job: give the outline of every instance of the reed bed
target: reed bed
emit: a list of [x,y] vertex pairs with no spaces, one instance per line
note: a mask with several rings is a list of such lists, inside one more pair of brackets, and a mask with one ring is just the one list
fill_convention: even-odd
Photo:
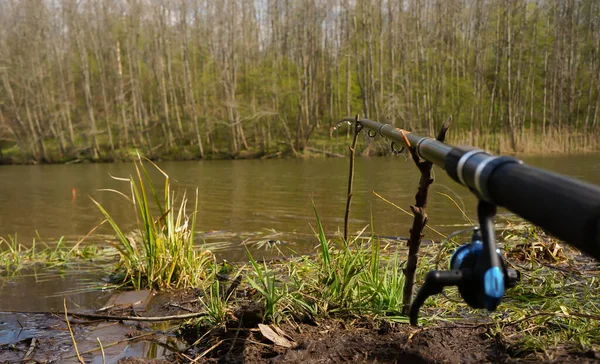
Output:
[[464,131],[449,135],[449,143],[456,145],[474,145],[497,154],[512,154],[516,153],[525,154],[542,154],[559,153],[563,154],[578,153],[592,153],[600,151],[600,135],[596,132],[575,131],[569,128],[565,127],[561,129],[553,128],[549,128],[543,133],[542,130],[526,129],[514,135],[515,145],[513,149],[512,137],[506,133],[487,133]]

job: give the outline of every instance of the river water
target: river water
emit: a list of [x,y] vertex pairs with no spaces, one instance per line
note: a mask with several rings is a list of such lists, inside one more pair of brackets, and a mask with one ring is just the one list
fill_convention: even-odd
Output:
[[[327,233],[332,236],[342,230],[346,199],[349,159],[310,159],[161,162],[157,163],[170,177],[180,195],[185,190],[192,201],[196,188],[199,195],[197,226],[200,241],[219,243],[227,248],[216,252],[223,258],[231,260],[246,260],[246,254],[241,242],[263,239],[277,241],[299,253],[311,253],[317,242],[312,231],[316,221],[313,209],[314,202]],[[127,183],[110,177],[127,177],[135,173],[134,165],[129,163],[103,164],[0,166],[0,236],[16,235],[21,244],[30,245],[33,239],[51,242],[62,236],[69,241],[75,241],[85,235],[104,219],[89,197],[101,203],[126,232],[136,229],[136,215],[126,200],[118,194],[101,189],[115,189],[130,195]],[[414,201],[419,175],[412,161],[399,157],[358,158],[356,162],[354,194],[351,213],[350,232],[357,232],[373,221],[375,234],[387,236],[408,236],[411,218],[373,194],[375,192],[406,210]],[[431,188],[428,210],[429,224],[445,234],[462,228],[469,222],[446,195],[451,196],[474,221],[476,213],[476,200],[467,190],[454,182],[440,169],[434,166],[435,182]],[[600,154],[529,156],[521,158],[528,164],[571,176],[600,185]],[[84,284],[88,280],[75,275],[45,285],[41,294],[48,297]],[[0,309],[8,309],[17,304],[8,299],[22,284],[0,282]],[[102,226],[88,240],[94,242],[111,240],[109,227]],[[164,183],[162,175],[147,163],[152,178],[159,187]],[[427,231],[426,239],[439,239]],[[58,297],[54,305],[62,306],[62,298]],[[77,304],[89,305],[88,297]],[[26,285],[32,285],[29,277]]]

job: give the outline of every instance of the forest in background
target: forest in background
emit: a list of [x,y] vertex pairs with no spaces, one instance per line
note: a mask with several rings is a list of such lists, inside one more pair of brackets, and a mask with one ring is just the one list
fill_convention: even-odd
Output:
[[265,155],[283,150],[293,155],[347,131],[330,131],[340,118],[356,114],[433,136],[445,118],[452,115],[454,139],[505,152],[532,149],[588,150],[597,147],[600,94],[600,0],[97,0],[4,0],[0,2],[0,160],[16,155],[30,161],[47,162],[81,158],[95,160],[121,159],[135,149],[150,157],[170,156],[182,159]]

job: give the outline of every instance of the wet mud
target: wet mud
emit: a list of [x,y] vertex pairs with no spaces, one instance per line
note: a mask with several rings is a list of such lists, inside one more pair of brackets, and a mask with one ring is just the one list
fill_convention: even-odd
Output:
[[[289,322],[280,324],[275,330],[292,345],[283,346],[264,334],[258,326],[261,321],[261,306],[246,305],[232,314],[229,322],[223,327],[182,326],[182,322],[144,322],[92,319],[76,315],[68,316],[81,358],[87,363],[178,363],[192,362],[203,363],[345,363],[349,362],[388,363],[447,363],[550,362],[593,363],[600,362],[600,353],[571,350],[560,350],[545,356],[517,354],[501,335],[491,335],[489,325],[469,322],[439,323],[420,328],[362,317],[348,317],[344,319],[328,319],[298,324]],[[64,314],[37,313],[0,313],[0,363],[37,362],[78,363],[73,343]],[[199,312],[198,291],[185,290],[151,295],[151,301],[145,307],[139,294],[111,300],[113,306],[96,313],[125,316],[146,316],[161,317]]]

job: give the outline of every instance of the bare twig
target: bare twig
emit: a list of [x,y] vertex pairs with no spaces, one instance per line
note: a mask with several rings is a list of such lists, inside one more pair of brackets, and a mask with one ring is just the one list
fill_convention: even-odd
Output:
[[239,336],[240,331],[241,331],[243,320],[240,319],[239,322],[238,327],[236,331],[230,347],[225,357],[227,359],[231,353]]
[[182,310],[190,312],[192,312],[194,311],[190,309],[179,304],[175,303],[169,303],[169,306],[181,309]]
[[[406,137],[402,134],[410,154],[421,174],[418,191],[415,197],[416,203],[410,207],[414,217],[409,239],[407,243],[409,250],[406,266],[403,271],[406,278],[403,293],[403,314],[408,315],[412,299],[416,268],[418,263],[418,254],[423,236],[422,232],[427,223],[428,219],[426,211],[429,187],[433,182],[431,174],[433,163],[420,159],[414,146],[410,146]],[[438,141],[443,142],[447,131],[451,124],[451,116],[443,124],[438,135]]]
[[[102,345],[101,347],[98,347],[82,352],[83,355],[91,353],[118,345],[127,342],[133,341],[142,338],[154,335],[157,333],[155,332],[151,332],[143,334],[123,340],[116,341],[106,345]],[[69,355],[71,356],[66,356],[61,359],[69,359],[74,357],[74,355]]]
[[193,343],[182,350],[180,350],[180,353],[186,352],[194,347],[198,344],[206,337],[210,334],[216,329],[218,328],[217,326],[213,326],[212,328],[207,331],[199,338]]
[[305,147],[304,149],[308,151],[316,153],[320,153],[328,157],[343,158],[344,156],[344,155],[337,153],[330,152],[313,148],[309,147]]
[[162,316],[141,317],[135,316],[102,315],[98,314],[74,313],[67,313],[65,309],[65,312],[58,312],[61,314],[72,316],[77,316],[90,319],[101,320],[134,321],[149,322],[153,322],[177,320],[182,320],[204,316],[207,314],[204,312],[200,312],[180,315]]
[[101,351],[102,359],[102,363],[105,364],[106,362],[105,354],[103,346],[99,337],[97,337],[97,341],[99,345],[99,347]]
[[33,354],[37,346],[37,340],[36,338],[32,338],[31,341],[31,343],[28,350],[25,355],[23,359],[23,362],[27,362],[33,359]]
[[235,291],[240,285],[243,277],[242,274],[238,274],[230,286],[224,297],[227,301]]
[[85,364],[79,352],[77,345],[70,323],[68,319],[68,315],[66,303],[66,297],[63,301],[65,318],[70,335],[73,343],[77,358],[80,363]]
[[206,350],[197,357],[193,359],[190,363],[196,363],[202,358],[208,354],[209,352],[213,350],[227,340],[228,339],[224,339],[219,341],[218,342]]
[[348,191],[344,222],[344,244],[347,244],[348,240],[348,229],[350,208],[352,196],[353,185],[354,169],[355,149],[358,135],[362,128],[362,125],[358,122],[359,118],[358,113],[355,118],[355,129],[354,136],[351,147],[349,148],[350,152],[350,162],[348,184]]
[[[396,208],[403,212],[411,217],[414,217],[414,215],[401,207],[390,201],[385,198],[374,191],[372,191],[372,193],[383,201]],[[438,235],[442,238],[446,238],[446,235],[442,234],[441,232],[430,226],[424,226],[429,229]]]
[[452,116],[449,116],[442,125],[442,127],[441,127],[437,137],[435,138],[439,141],[442,142],[445,140],[446,134],[448,130],[451,125],[452,121]]

